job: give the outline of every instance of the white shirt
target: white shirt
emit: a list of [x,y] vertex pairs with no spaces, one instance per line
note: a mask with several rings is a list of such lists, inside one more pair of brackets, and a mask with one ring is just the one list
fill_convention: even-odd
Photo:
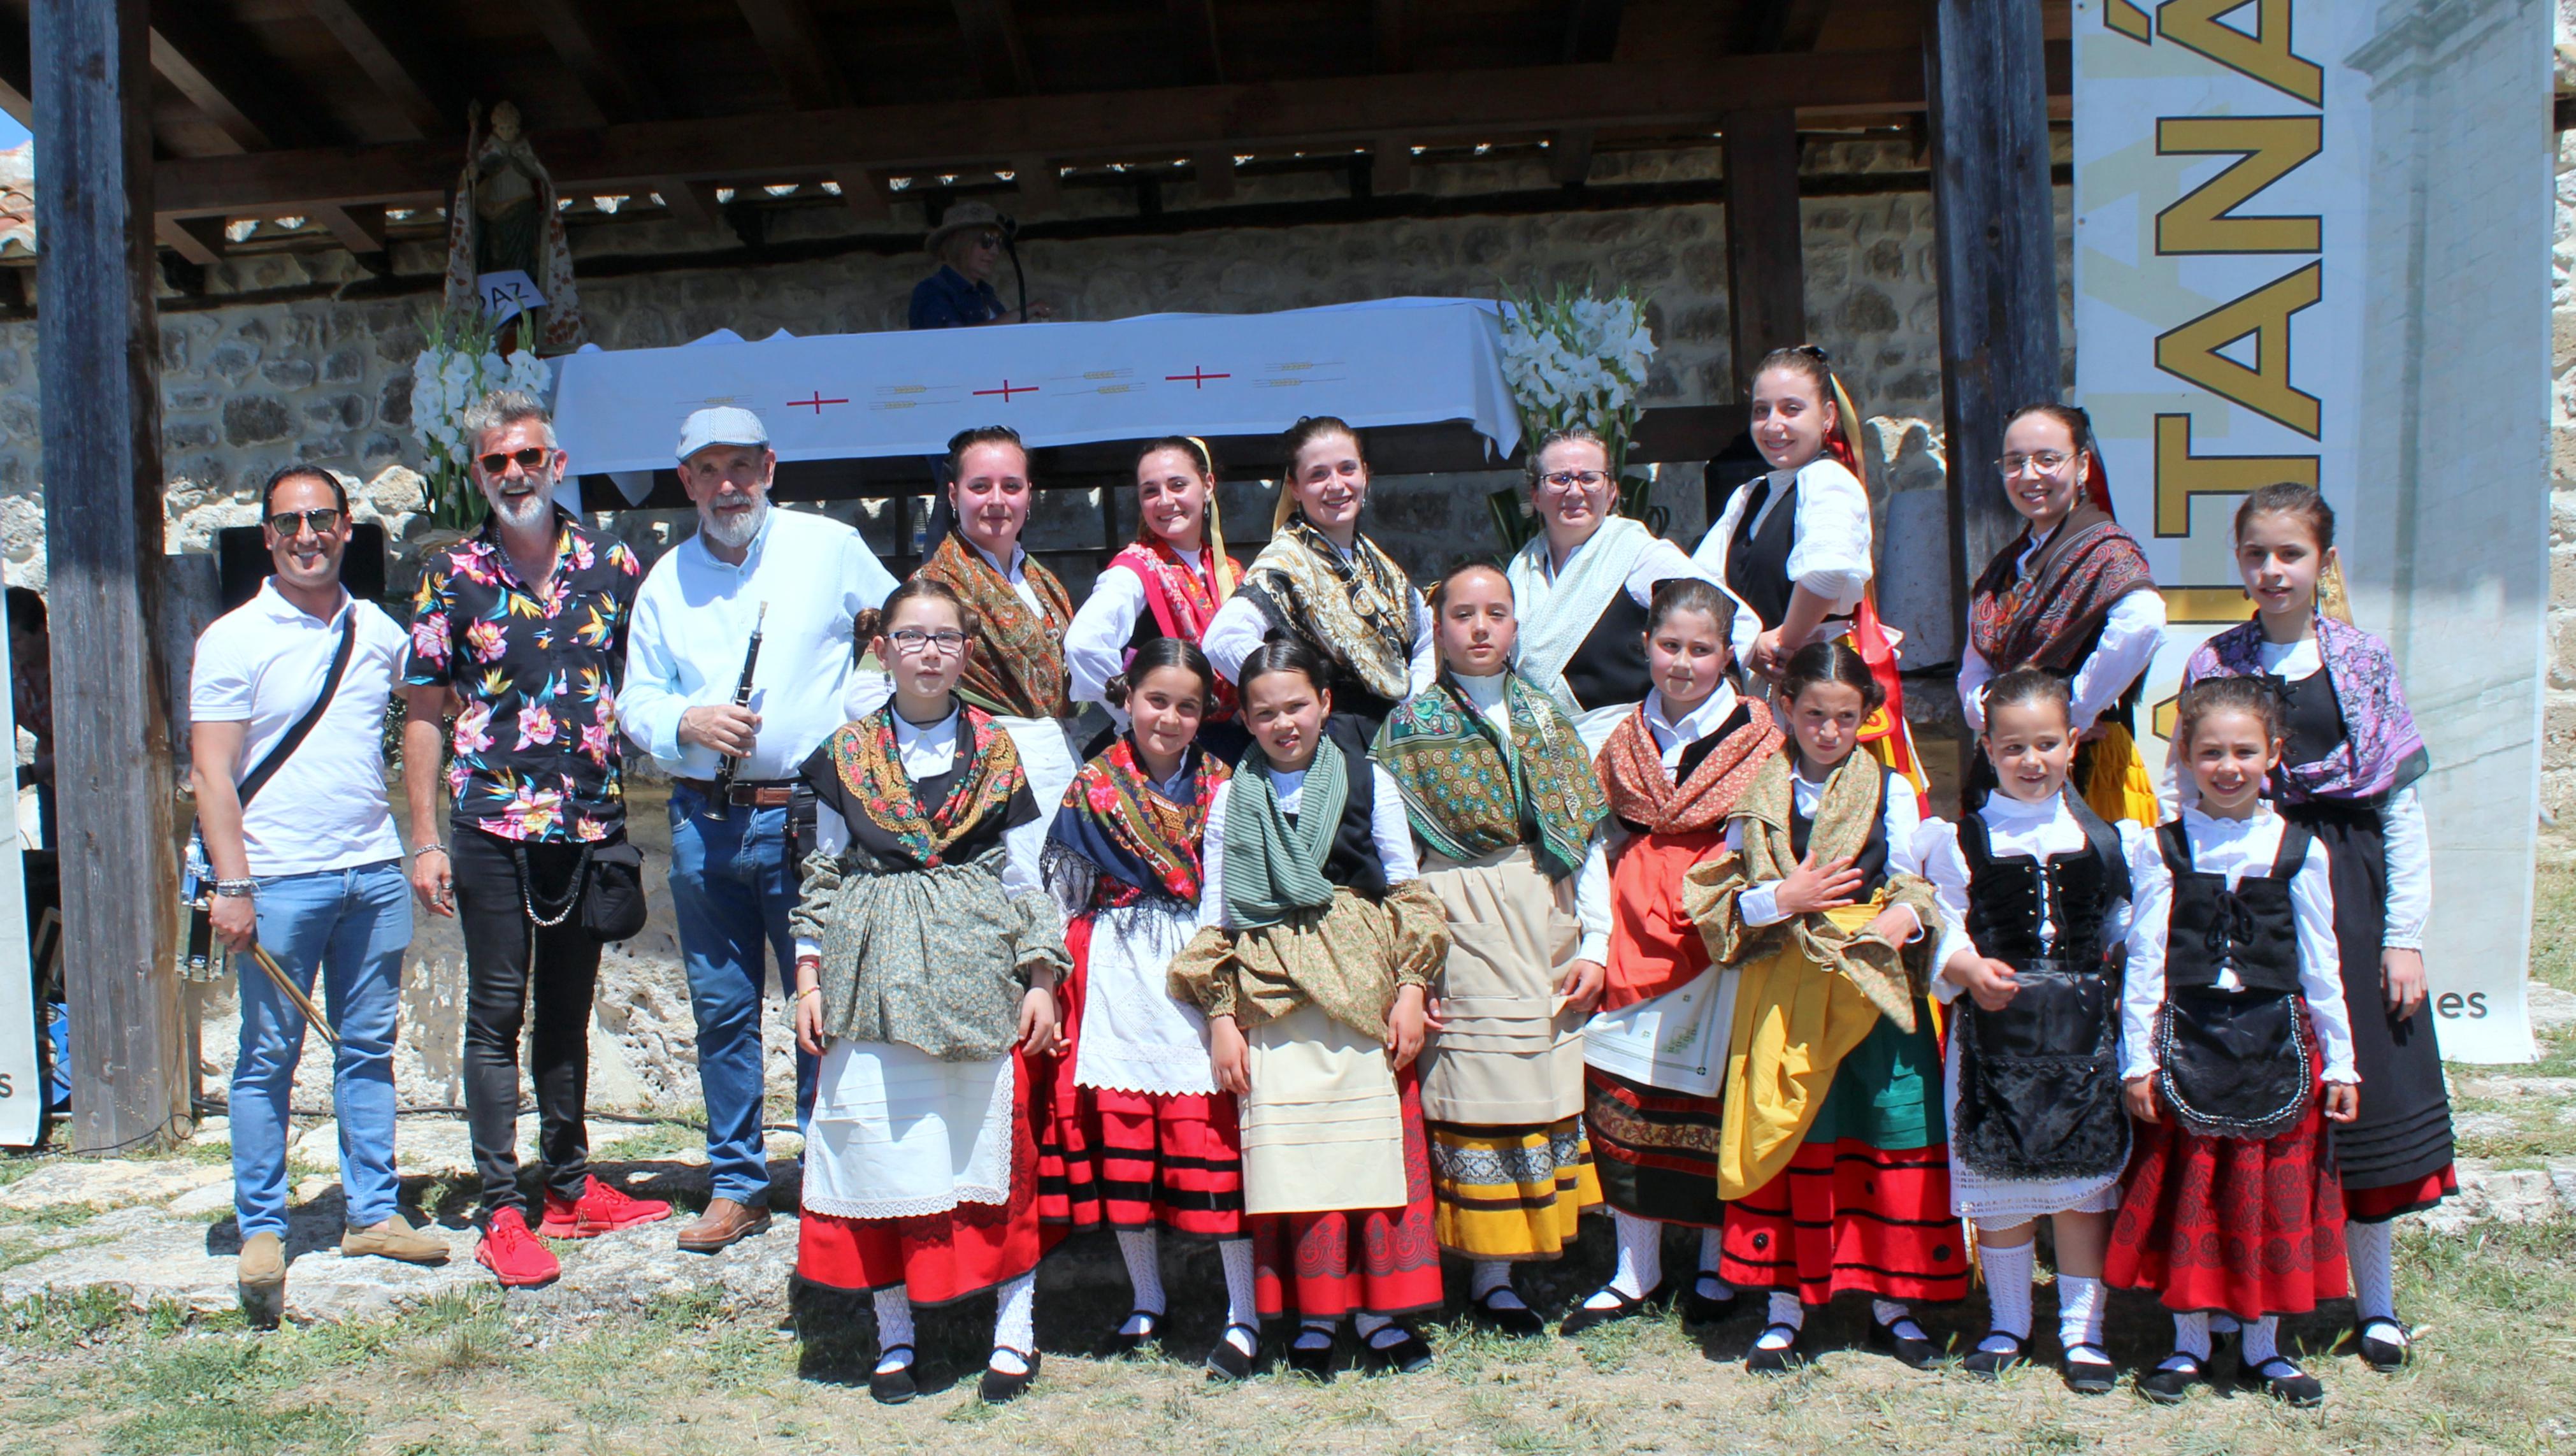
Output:
[[[2352,1034],[2344,998],[2338,945],[2334,930],[2330,866],[2325,844],[2312,840],[2289,888],[2296,924],[2300,987],[2325,1065],[2322,1076],[2328,1082],[2358,1083]],[[2126,940],[2128,953],[2123,990],[2123,1079],[2132,1080],[2156,1073],[2155,1028],[2166,997],[2165,964],[2174,882],[2156,837],[2148,835],[2130,849],[2135,912]],[[2231,891],[2247,876],[2266,877],[2275,861],[2287,822],[2263,803],[2246,819],[2219,819],[2188,807],[2180,814],[2196,871],[2225,875]],[[2244,987],[2232,968],[2222,967],[2216,987],[2230,992]]]
[[[1665,581],[1680,579],[1703,579],[1723,588],[1723,581],[1670,541],[1657,537],[1636,560],[1623,583],[1624,589],[1633,602],[1642,607],[1651,606],[1654,588]],[[1548,580],[1552,582],[1572,567],[1576,559],[1590,543],[1588,539],[1569,552],[1564,562],[1558,563],[1550,552],[1542,552],[1541,557]]]
[[[1925,820],[1915,838],[1914,851],[1924,876],[1933,883],[1944,923],[1936,954],[1939,970],[1932,985],[1935,997],[1945,1003],[1956,999],[1965,988],[1947,975],[1950,961],[1959,951],[1974,948],[1966,928],[1969,870],[1957,840],[1958,826],[1940,819]],[[1988,828],[1990,852],[1997,858],[2024,857],[2040,859],[2083,851],[2087,843],[2084,830],[2060,795],[2038,803],[2015,799],[1997,789],[1978,813]],[[2100,933],[2105,946],[2124,940],[2132,920],[2132,902],[2124,898],[2105,907]],[[2134,864],[2143,841],[2152,850],[2152,834],[2132,821],[2116,823],[2124,856]],[[2054,936],[2056,927],[2043,904],[2042,938]]]
[[330,620],[315,618],[286,600],[270,579],[247,603],[212,622],[198,640],[192,672],[190,708],[192,722],[247,724],[235,778],[246,776],[314,702],[352,613],[356,625],[350,658],[328,710],[243,812],[242,832],[248,870],[255,877],[302,875],[400,859],[404,851],[389,806],[382,735],[385,709],[408,641],[405,631],[377,606],[344,595]]
[[[1200,644],[1218,673],[1229,682],[1236,682],[1242,661],[1261,646],[1269,625],[1257,604],[1239,591],[1218,610]],[[1438,675],[1431,616],[1420,592],[1408,585],[1405,593],[1412,640],[1408,693],[1417,693],[1429,687]],[[1335,549],[1348,561],[1352,552],[1336,545]]]
[[[1920,804],[1911,782],[1904,775],[1882,770],[1886,780],[1886,800],[1882,816],[1882,830],[1887,850],[1886,875],[1921,874],[1920,863],[1914,851],[1914,839],[1921,825]],[[1768,926],[1789,918],[1777,908],[1776,897],[1781,880],[1749,886],[1737,899],[1738,913],[1748,926]],[[1794,813],[1812,822],[1821,800],[1824,784],[1807,780],[1800,765],[1792,769]],[[1740,821],[1729,820],[1728,848],[1740,851],[1742,844]],[[1908,943],[1922,936],[1919,918]]]
[[[1581,930],[1576,959],[1606,963],[1612,920],[1612,909],[1604,830],[1610,821],[1605,817],[1602,828],[1596,828],[1575,879],[1576,917]],[[1481,677],[1453,675],[1454,680],[1477,713],[1494,727],[1504,742],[1510,741],[1510,724],[1503,674]]]
[[960,538],[988,565],[1001,576],[1032,613],[1044,618],[1045,607],[1035,588],[1027,579],[1024,568],[1028,555],[1024,548],[1014,542],[1011,558],[1007,566],[999,559],[967,539],[961,533]]
[[[1852,472],[1822,453],[1794,472],[1777,470],[1739,486],[1693,555],[1710,578],[1723,584],[1733,538],[1755,485],[1766,478],[1772,488],[1752,525],[1757,533],[1775,512],[1793,484],[1797,487],[1792,549],[1785,567],[1789,580],[1830,603],[1827,620],[1846,617],[1855,610],[1873,574],[1871,509],[1866,490]],[[1837,634],[1820,625],[1815,640]],[[1783,642],[1784,653],[1809,644]]]
[[[2162,644],[2167,621],[2165,604],[2160,594],[2148,589],[2123,595],[2106,613],[2103,631],[2092,652],[2078,665],[2071,686],[2070,722],[2079,733],[2088,729],[2148,668]],[[1964,648],[1958,684],[1964,714],[1973,732],[1984,732],[1983,698],[1986,685],[1997,675],[1994,666],[1971,644]],[[2054,533],[2029,543],[2016,562],[2016,572],[2026,572],[2033,558],[2053,539]]]
[[[2383,833],[2386,865],[2383,948],[2419,950],[2430,910],[2432,866],[2426,820],[2417,786],[2411,784],[2383,798],[2378,811]],[[2258,643],[2258,659],[2266,671],[2291,683],[2303,682],[2324,668],[2318,645],[2313,636],[2291,644]],[[2196,800],[2184,772],[2183,797]]]
[[1739,698],[1731,685],[1722,680],[1698,707],[1676,719],[1670,716],[1659,688],[1650,690],[1644,704],[1645,723],[1660,752],[1660,760],[1668,773],[1676,772],[1685,749],[1721,727],[1738,706]]
[[711,778],[723,760],[709,747],[679,744],[680,718],[689,708],[732,703],[756,618],[763,636],[750,707],[764,720],[753,751],[735,769],[743,781],[791,778],[808,755],[843,722],[843,693],[854,671],[853,620],[859,611],[879,607],[896,584],[855,530],[829,518],[772,507],[738,567],[712,555],[701,534],[683,542],[658,560],[638,590],[628,636],[626,679],[617,710],[627,736],[674,776]]
[[[1307,771],[1283,772],[1269,766],[1257,744],[1235,773],[1212,797],[1202,843],[1202,891],[1196,924],[1201,928],[1233,929],[1223,888],[1224,830],[1232,792],[1245,775],[1256,771],[1267,774],[1284,813],[1298,814]],[[1345,756],[1346,770],[1364,766],[1372,776],[1371,837],[1389,888],[1419,878],[1419,867],[1413,852],[1410,826],[1398,786],[1384,768],[1371,761],[1355,761]]]
[[[1124,671],[1126,650],[1139,620],[1148,610],[1147,584],[1135,570],[1123,565],[1113,565],[1100,573],[1089,596],[1076,612],[1064,635],[1070,697],[1076,703],[1101,702],[1123,732],[1130,720],[1125,711],[1106,705],[1103,695],[1107,680]],[[1173,549],[1192,572],[1197,572],[1203,553]]]

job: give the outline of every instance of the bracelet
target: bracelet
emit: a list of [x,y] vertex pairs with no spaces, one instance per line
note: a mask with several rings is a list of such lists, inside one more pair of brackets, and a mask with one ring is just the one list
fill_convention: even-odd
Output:
[[429,842],[416,847],[411,852],[411,857],[416,860],[419,855],[430,852],[448,853],[447,845],[436,842]]
[[257,890],[257,881],[252,878],[237,879],[218,879],[213,882],[212,889],[213,896],[225,898],[253,898]]
[[822,989],[818,986],[800,988],[796,993],[796,997],[800,1000],[807,996],[818,996],[822,994]]

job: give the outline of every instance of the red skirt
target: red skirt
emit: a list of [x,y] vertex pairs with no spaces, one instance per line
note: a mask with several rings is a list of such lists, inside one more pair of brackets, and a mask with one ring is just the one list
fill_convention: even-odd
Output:
[[2167,1308],[2180,1312],[2224,1312],[2242,1319],[2305,1313],[2348,1292],[2344,1198],[2326,1150],[2325,1125],[2314,1100],[2300,1123],[2268,1140],[2200,1136],[2181,1128],[2168,1113],[2155,1124],[2139,1124],[2106,1259],[2105,1280],[2115,1287],[2153,1290]]
[[1254,1249],[1256,1307],[1263,1318],[1335,1319],[1359,1311],[1390,1317],[1440,1308],[1446,1299],[1434,1226],[1434,1203],[1416,1067],[1407,1067],[1396,1074],[1402,1107],[1406,1202],[1401,1208],[1247,1216]]
[[2440,1169],[2424,1178],[2401,1184],[2367,1189],[2345,1189],[2343,1193],[2347,1219],[2352,1222],[2370,1223],[2385,1222],[2403,1215],[2432,1208],[2457,1191],[2456,1164],[2446,1163]]
[[935,1306],[967,1298],[1032,1272],[1044,1252],[1061,1238],[1061,1230],[1042,1229],[1037,1216],[1037,1153],[1030,1129],[1032,1065],[1015,1051],[1012,1167],[1007,1201],[1000,1205],[962,1202],[941,1213],[906,1218],[864,1220],[806,1210],[801,1217],[797,1276],[822,1286],[869,1293],[903,1286],[915,1306]]
[[1950,1302],[1965,1298],[1971,1276],[1959,1220],[1951,1214],[1947,1145],[1913,1149],[1880,1149],[1855,1139],[1801,1145],[1785,1172],[1725,1207],[1720,1276],[1746,1288],[1795,1291],[1803,1305],[1821,1305],[1848,1291],[1905,1302]]

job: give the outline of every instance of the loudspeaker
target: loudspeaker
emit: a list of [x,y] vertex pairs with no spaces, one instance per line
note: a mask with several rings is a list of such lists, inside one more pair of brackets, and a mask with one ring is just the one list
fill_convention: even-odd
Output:
[[[264,544],[261,526],[250,525],[219,528],[216,539],[222,610],[229,611],[248,601],[274,569],[274,562]],[[382,603],[387,579],[387,541],[381,524],[362,522],[355,524],[342,563],[342,584],[354,597]]]

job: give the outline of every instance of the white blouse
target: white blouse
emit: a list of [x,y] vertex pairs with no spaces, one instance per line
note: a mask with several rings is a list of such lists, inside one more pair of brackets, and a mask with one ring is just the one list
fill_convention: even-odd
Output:
[[[1604,830],[1597,828],[1575,880],[1576,915],[1581,932],[1576,958],[1606,964],[1612,920],[1611,899]],[[1452,676],[1475,710],[1508,742],[1510,730],[1508,707],[1504,697],[1504,675],[1484,677]],[[1610,822],[1605,814],[1605,829]]]
[[[1830,603],[1827,619],[1847,617],[1857,606],[1873,574],[1871,509],[1865,487],[1849,470],[1822,453],[1796,471],[1770,471],[1771,491],[1753,522],[1757,532],[1777,509],[1791,484],[1797,487],[1792,549],[1785,567],[1789,579]],[[1711,578],[1723,583],[1733,539],[1756,481],[1749,481],[1738,488],[1693,555]],[[1808,645],[1783,643],[1785,651]]]
[[[1200,644],[1218,673],[1229,682],[1237,682],[1241,663],[1261,646],[1269,625],[1258,606],[1240,590],[1218,610]],[[1411,626],[1410,694],[1425,690],[1438,676],[1431,615],[1419,590],[1406,586],[1406,608]],[[1336,546],[1346,561],[1351,553]]]
[[1717,730],[1735,710],[1740,700],[1734,688],[1722,680],[1699,706],[1676,719],[1669,714],[1659,688],[1650,690],[1644,704],[1646,725],[1659,750],[1661,762],[1668,773],[1676,772],[1685,749]]
[[[1255,771],[1266,773],[1285,813],[1298,814],[1307,771],[1284,772],[1268,766],[1257,745],[1231,779],[1219,786],[1212,798],[1202,842],[1202,889],[1197,924],[1200,928],[1234,929],[1223,890],[1224,831],[1232,793],[1244,775]],[[1365,767],[1372,776],[1371,837],[1389,888],[1419,878],[1419,867],[1413,852],[1410,827],[1399,787],[1382,766],[1366,761]],[[1346,755],[1345,766],[1358,767]]]
[[[2174,882],[2156,837],[2149,835],[2132,848],[2130,866],[2137,908],[2126,938],[2128,952],[2123,989],[2123,1079],[2133,1080],[2156,1073],[2155,1027],[2166,998],[2165,964]],[[2324,843],[2312,841],[2291,883],[2290,898],[2295,916],[2301,989],[2325,1065],[2324,1081],[2358,1083],[2335,933],[2329,859]],[[2192,807],[2182,810],[2181,820],[2197,871],[2225,874],[2231,891],[2247,876],[2266,876],[2273,866],[2287,823],[2266,804],[2246,819],[2215,819]],[[2242,983],[2231,968],[2221,968],[2218,989],[2241,990]]]
[[[1090,594],[1076,612],[1063,640],[1072,702],[1101,702],[1123,732],[1130,719],[1123,710],[1107,706],[1102,696],[1107,681],[1124,670],[1126,650],[1140,618],[1148,611],[1147,585],[1137,572],[1124,565],[1113,565],[1099,574]],[[1174,550],[1191,571],[1197,571],[1203,553]]]
[[[1913,842],[1921,873],[1933,883],[1944,922],[1937,952],[1939,971],[1933,983],[1934,996],[1947,1004],[1963,993],[1964,986],[1950,978],[1949,965],[1960,951],[1976,949],[1966,929],[1969,871],[1955,824],[1937,818],[1924,821]],[[1991,852],[1996,858],[2025,857],[2040,859],[2082,851],[2087,843],[2085,832],[2061,795],[2036,803],[2015,799],[1997,789],[1978,812],[1987,827]],[[2101,931],[2105,946],[2126,938],[2132,919],[2132,902],[2124,898],[2105,907]],[[2152,848],[2152,833],[2125,819],[2116,824],[2124,856],[2134,864],[2142,842]],[[2043,905],[2042,938],[2054,935],[2056,927]]]
[[[2078,665],[2072,684],[2071,722],[2078,732],[2089,729],[2150,666],[2163,641],[2167,619],[2164,599],[2151,589],[2128,593],[2113,604],[2106,614],[2103,631],[2092,652]],[[1957,689],[1971,730],[1982,734],[1985,724],[1983,700],[1986,686],[1997,674],[1995,668],[1972,644],[1964,647]],[[2053,539],[2054,532],[2029,544],[2015,563],[2017,571],[2027,571],[2033,558]]]
[[970,541],[969,547],[1002,577],[1031,612],[1043,618],[1045,614],[1045,607],[1035,588],[1027,579],[1024,568],[1029,553],[1015,543],[1007,567],[1003,562]]
[[[1922,873],[1913,845],[1922,822],[1920,803],[1911,781],[1901,774],[1887,772],[1882,830],[1887,848],[1886,873],[1890,876]],[[1777,909],[1776,896],[1783,881],[1776,880],[1748,887],[1737,899],[1738,912],[1747,925],[1757,927],[1769,926],[1791,918]],[[1824,784],[1809,781],[1800,770],[1792,769],[1794,812],[1812,821],[1821,800]],[[1728,849],[1740,851],[1742,844],[1740,821],[1729,821]],[[1923,930],[1919,918],[1908,943],[1921,937]]]

